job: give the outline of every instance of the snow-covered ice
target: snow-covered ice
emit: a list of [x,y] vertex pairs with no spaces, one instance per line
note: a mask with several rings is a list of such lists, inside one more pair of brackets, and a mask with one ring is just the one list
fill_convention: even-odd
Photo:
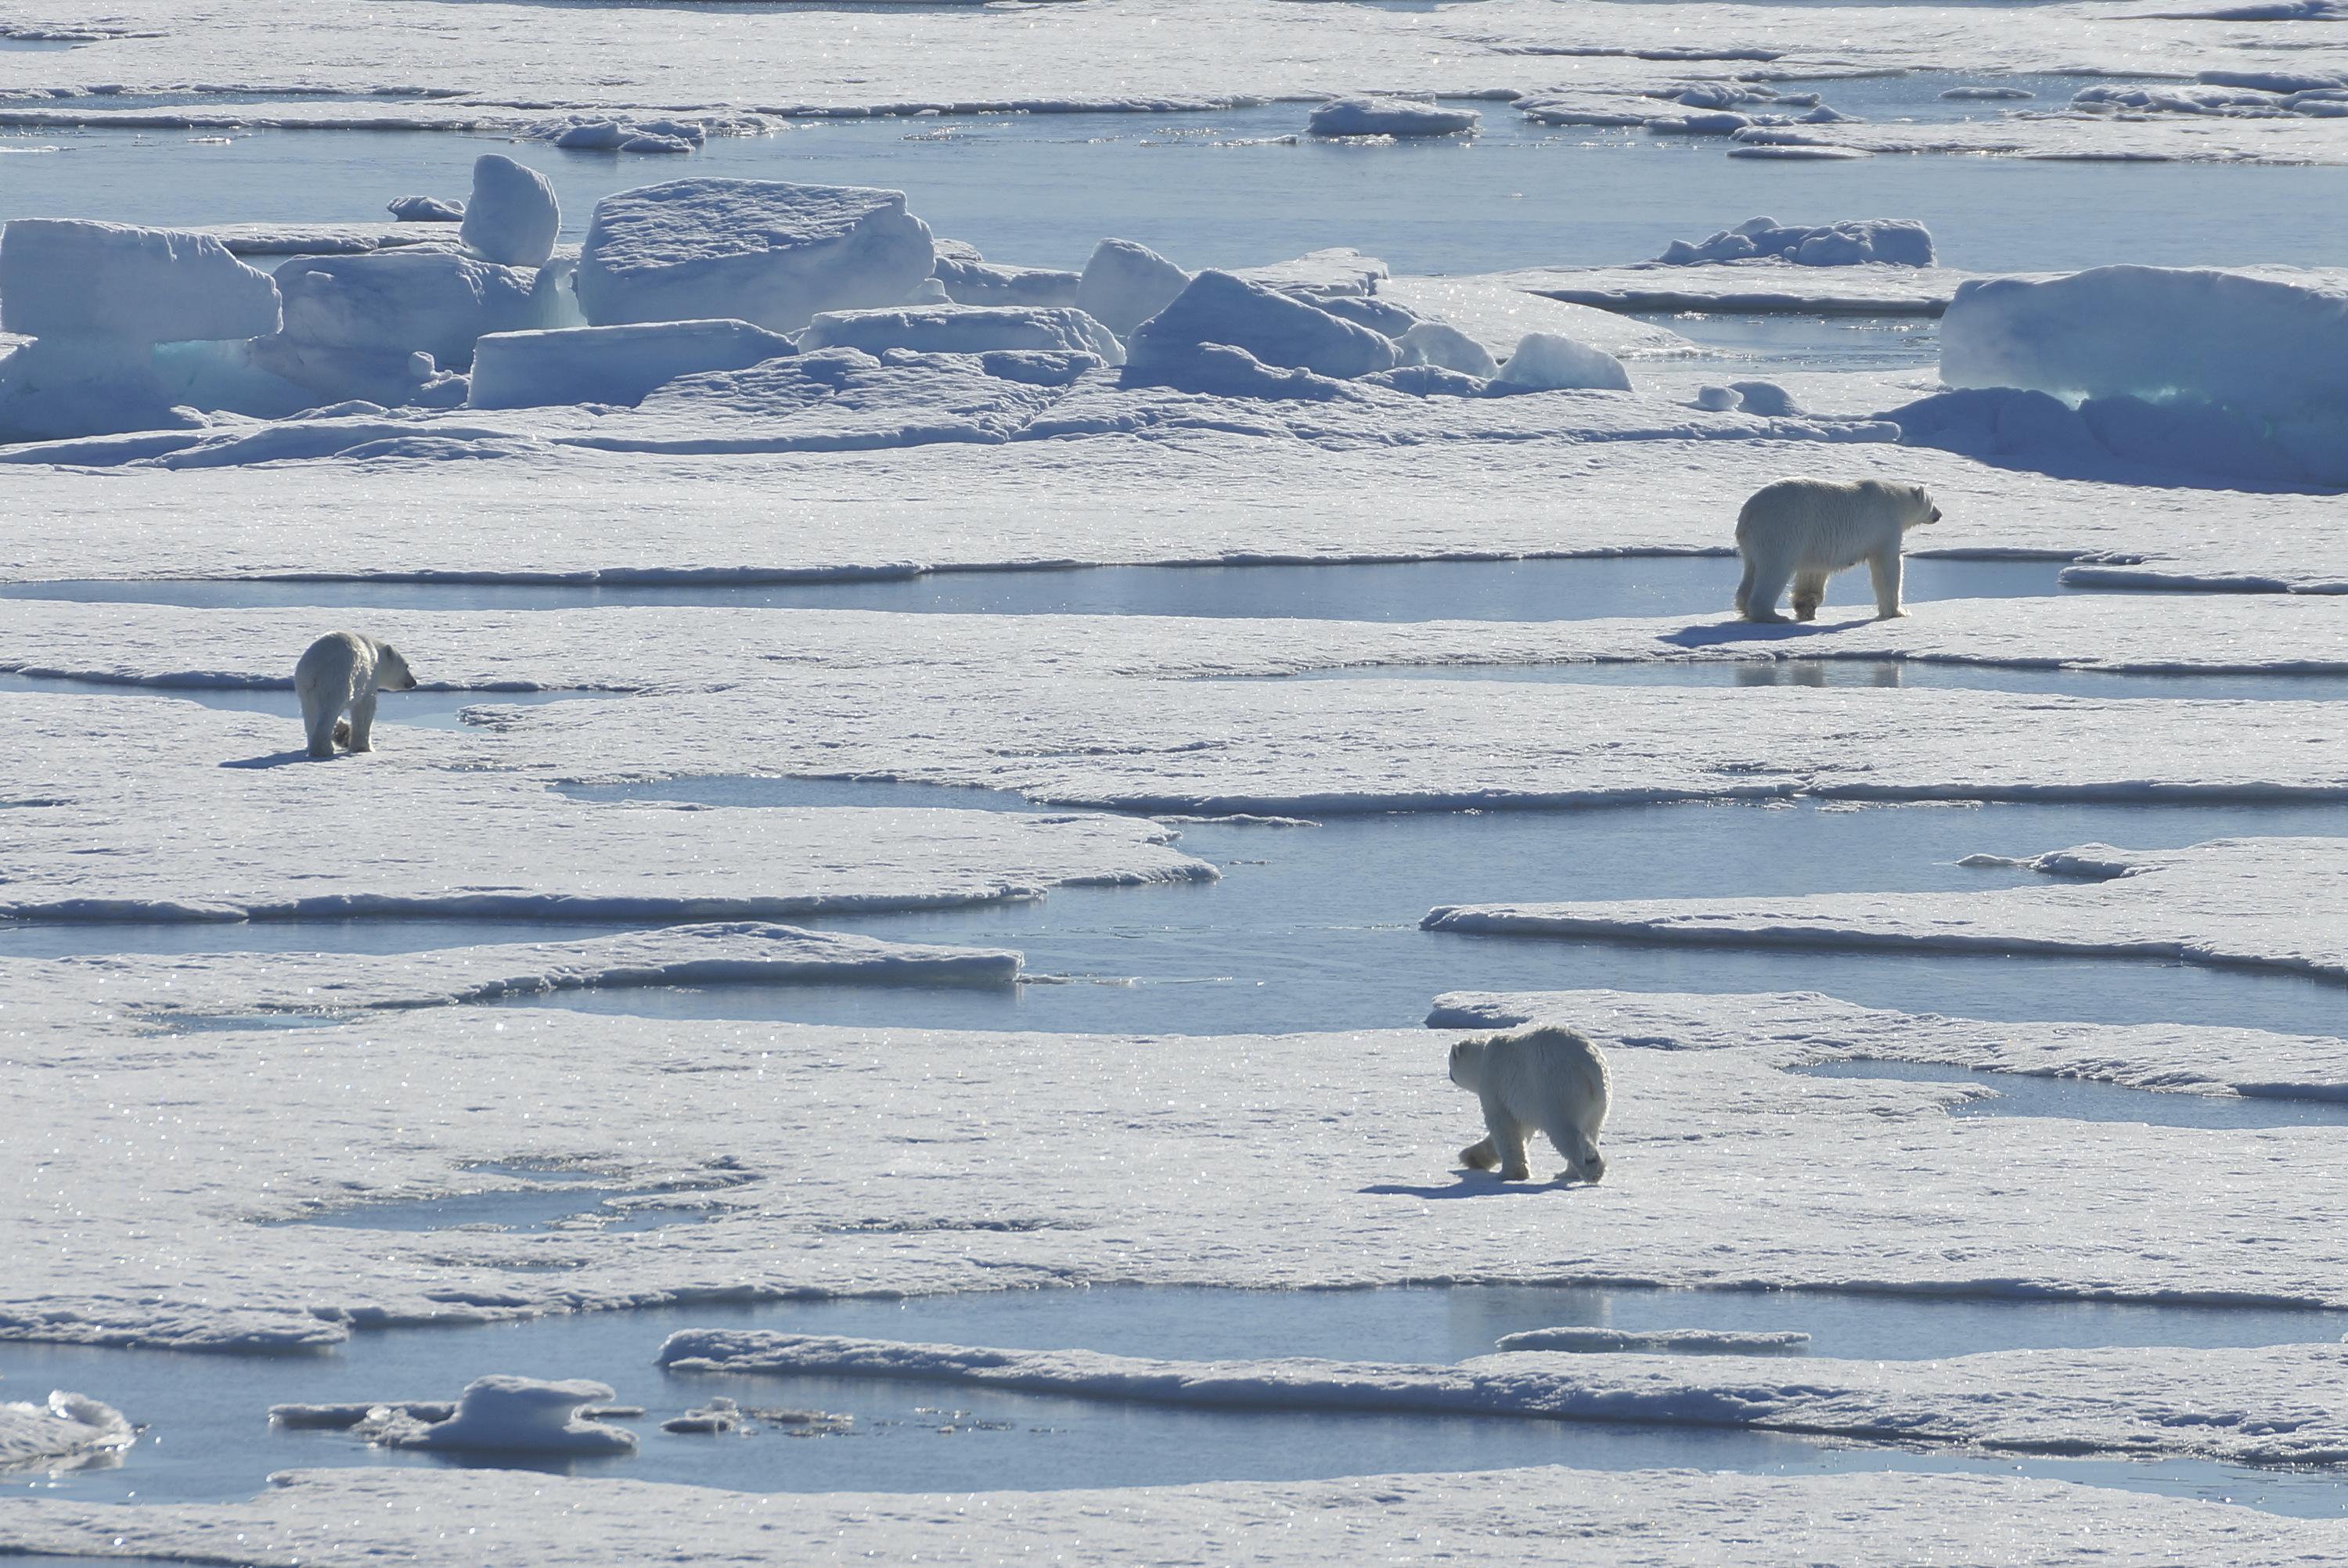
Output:
[[2348,906],[2348,839],[2220,839],[2177,851],[2147,854],[2094,845],[2051,851],[2028,860],[2052,885],[1963,895],[1818,894],[1790,900],[1719,899],[1578,905],[1473,905],[1435,909],[1426,918],[1426,928],[1515,936],[1916,950],[2055,953],[2275,967],[2348,983],[2348,931],[2307,915]]
[[513,267],[538,268],[551,257],[560,229],[560,208],[551,182],[541,174],[500,154],[484,154],[474,162],[471,194],[464,206],[459,232],[464,244],[488,261]]
[[0,1472],[41,1467],[64,1468],[106,1460],[131,1445],[136,1434],[132,1425],[114,1408],[82,1395],[60,1390],[51,1392],[45,1402],[0,1400]]
[[1112,332],[1080,309],[1066,307],[987,306],[950,304],[819,313],[795,339],[802,352],[844,346],[877,354],[894,348],[918,354],[977,354],[1004,350],[1089,354],[1108,366],[1124,364],[1125,354]]
[[1429,102],[1394,97],[1362,96],[1336,98],[1315,108],[1308,117],[1307,128],[1313,135],[1328,137],[1420,136],[1444,135],[1474,130],[1482,116],[1476,110],[1447,108]]
[[614,1390],[608,1385],[583,1378],[550,1380],[497,1373],[476,1379],[464,1389],[451,1416],[440,1420],[423,1420],[403,1409],[386,1406],[381,1420],[371,1417],[358,1428],[371,1440],[387,1448],[447,1451],[549,1453],[606,1453],[633,1451],[638,1442],[633,1431],[586,1417],[582,1408],[611,1400]]
[[573,283],[589,324],[730,318],[786,333],[798,331],[818,313],[885,306],[902,299],[935,263],[929,228],[908,212],[901,191],[705,177],[642,187],[598,201]]
[[1935,261],[1931,239],[1921,224],[1907,220],[1849,220],[1814,226],[1779,224],[1774,218],[1757,217],[1697,242],[1674,241],[1656,261],[1673,266],[1730,261],[1753,257],[1779,257],[1801,266],[1837,267],[1874,263],[1931,269]]
[[679,377],[703,372],[739,370],[796,352],[789,338],[738,320],[672,322],[499,333],[477,340],[466,405],[478,410],[590,403],[634,405],[656,387]]

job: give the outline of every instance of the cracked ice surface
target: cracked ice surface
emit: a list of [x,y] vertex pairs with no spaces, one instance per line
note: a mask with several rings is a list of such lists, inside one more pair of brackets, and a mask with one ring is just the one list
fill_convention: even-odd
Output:
[[2311,913],[2348,909],[2348,838],[2236,838],[2156,854],[2094,845],[2047,853],[2024,863],[2055,879],[2053,884],[1975,893],[1822,894],[1780,900],[1716,899],[1474,905],[1437,908],[1422,923],[1428,929],[1529,937],[1626,938],[1647,941],[1921,951],[1982,951],[2137,958],[2272,967],[2348,982],[2348,928]]

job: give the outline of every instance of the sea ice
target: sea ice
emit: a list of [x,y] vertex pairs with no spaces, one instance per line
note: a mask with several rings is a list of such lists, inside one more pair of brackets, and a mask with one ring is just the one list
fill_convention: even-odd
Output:
[[1817,226],[1781,225],[1773,218],[1758,217],[1696,243],[1675,240],[1656,261],[1670,266],[1735,261],[1754,257],[1780,256],[1803,266],[1844,266],[1872,262],[1926,268],[1935,265],[1932,241],[1922,224],[1910,220],[1851,220]]
[[1632,390],[1629,377],[1620,361],[1603,352],[1555,333],[1527,333],[1502,365],[1494,391],[1530,391],[1565,389]]
[[2182,850],[2136,853],[2096,844],[2054,851],[2019,862],[1982,855],[1959,864],[2025,865],[2055,883],[1967,894],[1819,894],[1789,900],[1684,899],[1576,904],[1467,905],[1435,908],[1421,922],[1424,929],[1558,938],[1840,948],[2054,954],[2267,967],[2348,981],[2348,930],[2306,920],[2305,910],[2334,907],[2348,868],[2348,838],[2217,839]]
[[817,314],[795,339],[802,352],[845,346],[876,354],[893,348],[918,354],[973,354],[1003,350],[1089,354],[1112,367],[1125,363],[1125,352],[1109,330],[1078,308],[945,304],[824,313]]
[[[2122,265],[2044,281],[1986,280],[1960,285],[1941,328],[1942,380],[1953,388],[2021,388],[2048,393],[2073,405],[2103,444],[2128,457],[2253,478],[2348,484],[2348,291],[2337,279]],[[2000,426],[2025,411],[2020,405],[1999,413]],[[2064,424],[2051,407],[2037,425]]]
[[283,330],[252,342],[252,364],[311,392],[320,403],[358,398],[390,407],[416,401],[430,406],[452,406],[465,399],[465,383],[452,373],[469,369],[479,336],[553,326],[554,302],[540,282],[549,276],[446,252],[379,252],[372,254],[294,260],[275,274],[284,302]]
[[357,1430],[386,1448],[445,1450],[588,1453],[633,1452],[638,1444],[634,1432],[582,1416],[581,1408],[612,1400],[615,1391],[608,1385],[585,1379],[548,1380],[509,1375],[491,1375],[476,1379],[460,1394],[454,1415],[442,1421],[425,1421],[396,1407],[383,1407],[382,1419],[371,1416]]
[[935,282],[947,301],[961,305],[1083,308],[1080,297],[1081,275],[1073,272],[991,264],[973,255],[967,258],[947,254],[941,249],[929,281]]
[[114,1408],[83,1395],[60,1390],[51,1392],[44,1405],[23,1401],[0,1401],[0,1471],[42,1465],[67,1467],[126,1450],[135,1442],[136,1429]]
[[1394,97],[1363,96],[1338,98],[1316,107],[1308,117],[1307,128],[1313,135],[1325,137],[1368,136],[1429,136],[1471,131],[1481,122],[1478,111],[1445,108],[1429,101]]
[[559,205],[551,181],[544,175],[500,154],[484,154],[474,162],[471,194],[462,211],[461,237],[465,245],[486,261],[511,267],[538,268],[551,258],[561,227]]
[[1413,357],[1412,363],[1440,367],[1487,380],[1498,374],[1498,364],[1483,344],[1454,326],[1439,322],[1420,322],[1395,339],[1402,352]]
[[860,188],[713,178],[678,180],[621,192],[598,201],[582,249],[574,287],[591,325],[666,320],[742,319],[778,332],[796,332],[819,312],[887,306],[901,301],[933,268],[934,253],[927,226],[906,211],[903,193]]
[[1105,239],[1097,242],[1081,274],[1073,303],[1122,337],[1175,301],[1190,282],[1191,274],[1146,247],[1125,240]]
[[0,359],[0,443],[199,425],[202,419],[180,405],[172,383],[156,373],[152,346],[166,342],[230,340],[277,330],[280,291],[269,276],[236,260],[216,238],[193,233],[77,220],[19,219],[0,227],[0,330],[34,338]]
[[661,323],[492,333],[477,341],[468,397],[469,407],[489,409],[577,404],[634,405],[652,390],[678,376],[702,372],[738,370],[798,352],[789,338],[744,322],[726,320]]
[[1209,391],[1227,384],[1225,374],[1215,368],[1214,349],[1236,349],[1260,365],[1305,370],[1318,376],[1342,380],[1395,367],[1398,358],[1393,343],[1380,333],[1336,317],[1264,284],[1211,270],[1199,273],[1174,301],[1132,332],[1128,347],[1127,384],[1134,385],[1165,384]]

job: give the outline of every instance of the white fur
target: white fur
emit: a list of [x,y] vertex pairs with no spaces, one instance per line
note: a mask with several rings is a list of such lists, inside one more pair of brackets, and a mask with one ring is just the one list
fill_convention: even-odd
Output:
[[1611,1102],[1611,1077],[1605,1059],[1591,1041],[1576,1030],[1558,1026],[1531,1026],[1511,1033],[1458,1041],[1449,1049],[1449,1075],[1455,1085],[1478,1094],[1488,1137],[1461,1152],[1461,1163],[1482,1171],[1498,1164],[1502,1180],[1524,1180],[1529,1175],[1525,1141],[1531,1129],[1541,1130],[1569,1163],[1558,1179],[1600,1182],[1606,1167],[1596,1143]]
[[1781,622],[1776,603],[1790,579],[1796,620],[1814,620],[1828,577],[1864,559],[1869,563],[1880,619],[1901,617],[1902,546],[1905,530],[1940,520],[1941,514],[1923,487],[1869,479],[1843,482],[1796,477],[1771,484],[1750,497],[1740,512],[1735,536],[1745,568],[1735,607],[1746,620]]
[[[379,691],[410,691],[417,685],[402,655],[389,643],[345,630],[327,634],[312,644],[298,661],[294,682],[302,707],[310,756],[332,757],[335,741],[344,739],[352,752],[371,751],[371,728]],[[347,712],[347,724],[336,722]]]

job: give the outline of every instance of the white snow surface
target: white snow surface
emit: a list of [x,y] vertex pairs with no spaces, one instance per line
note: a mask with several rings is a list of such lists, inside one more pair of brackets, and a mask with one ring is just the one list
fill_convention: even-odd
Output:
[[[2054,954],[2270,967],[2348,982],[2348,927],[2310,913],[2348,908],[2348,838],[2217,839],[2180,850],[2151,853],[2090,845],[2044,854],[2024,863],[2048,876],[2053,885],[1975,893],[1822,894],[1787,899],[1645,900],[1560,904],[1468,905],[1436,908],[1424,920],[1425,928],[1517,936],[1811,948]],[[1984,856],[1982,864],[2013,864]]]
[[1849,1439],[1990,1450],[2189,1456],[2232,1463],[2336,1463],[2348,1458],[2348,1414],[2328,1392],[2348,1356],[2338,1343],[2195,1353],[2157,1348],[1996,1352],[1928,1360],[1864,1362],[1807,1357],[1778,1377],[1740,1360],[1515,1351],[1438,1366],[1294,1358],[1187,1363],[1079,1351],[1024,1351],[742,1330],[691,1329],[672,1333],[660,1353],[661,1365],[684,1371],[911,1378],[1076,1398],[1141,1400],[1183,1406],[1361,1410],[1740,1427]]

